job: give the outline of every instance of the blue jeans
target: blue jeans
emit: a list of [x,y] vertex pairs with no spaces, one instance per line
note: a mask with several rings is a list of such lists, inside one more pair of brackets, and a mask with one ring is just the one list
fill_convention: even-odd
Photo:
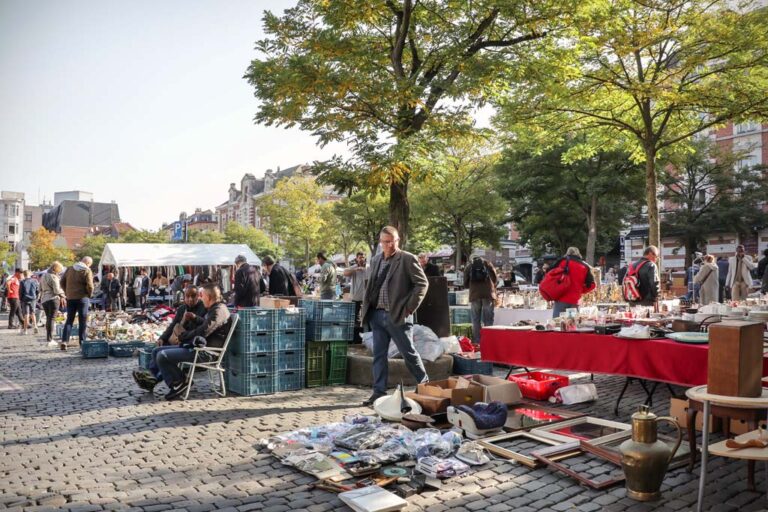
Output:
[[578,304],[572,304],[564,302],[556,301],[555,300],[553,308],[553,318],[557,318],[569,308],[574,308],[578,309]]
[[65,343],[69,341],[71,331],[75,316],[77,313],[79,325],[79,340],[81,344],[86,338],[87,320],[90,303],[90,298],[84,298],[82,299],[68,299],[66,309],[67,314],[61,340]]
[[179,367],[179,363],[184,362],[192,362],[195,356],[195,352],[192,348],[170,347],[158,347],[161,348],[156,355],[156,363],[159,368],[160,373],[167,386],[170,388],[181,383],[184,379],[184,375]]
[[490,299],[479,299],[471,302],[470,309],[472,325],[473,341],[479,344],[481,337],[481,318],[483,326],[492,326],[494,322],[494,301]]
[[148,370],[156,379],[160,379],[162,375],[161,374],[157,361],[159,352],[164,351],[170,349],[175,349],[180,347],[176,345],[166,345],[164,346],[159,346],[154,348],[151,354]]
[[403,358],[407,368],[418,383],[427,382],[428,377],[421,358],[415,348],[412,337],[412,317],[408,317],[403,324],[397,325],[393,323],[388,312],[381,309],[375,309],[370,316],[369,322],[373,337],[373,391],[378,394],[386,394],[388,375],[388,351],[390,339],[394,342]]

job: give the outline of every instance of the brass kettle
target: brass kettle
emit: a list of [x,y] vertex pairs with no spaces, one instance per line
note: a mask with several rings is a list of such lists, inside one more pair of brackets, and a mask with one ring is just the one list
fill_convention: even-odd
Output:
[[[640,501],[651,501],[659,499],[661,495],[660,489],[669,464],[680,445],[682,438],[682,433],[679,425],[673,417],[659,417],[650,411],[649,406],[643,405],[632,416],[632,437],[621,444],[619,448],[622,455],[621,462],[626,478],[627,495],[631,498]],[[663,441],[657,440],[657,424],[661,421],[666,421],[674,425],[677,430],[677,440],[673,448]]]

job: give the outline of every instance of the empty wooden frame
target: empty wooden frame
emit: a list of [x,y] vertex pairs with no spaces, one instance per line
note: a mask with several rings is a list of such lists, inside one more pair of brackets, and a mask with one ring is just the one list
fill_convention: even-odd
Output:
[[[512,443],[516,441],[526,441],[535,443],[541,447],[559,446],[560,442],[552,439],[540,436],[524,431],[518,431],[499,435],[482,439],[478,441],[485,449],[494,454],[504,458],[517,461],[529,467],[533,468],[540,467],[541,463],[530,454],[501,446],[502,443]],[[570,455],[564,453],[559,455],[558,461]]]
[[[567,443],[535,451],[532,454],[534,458],[547,466],[570,476],[586,486],[595,489],[601,489],[612,486],[623,481],[625,478],[624,473],[620,466],[609,460],[603,459],[601,456],[590,453],[584,450],[582,441],[572,441]],[[584,473],[577,472],[562,462],[563,459],[576,455],[585,455],[591,457],[597,457],[615,467],[610,476],[601,475],[596,478]]]
[[[620,445],[626,440],[631,438],[631,430],[614,436],[608,436],[602,440],[581,442],[583,450],[599,456],[616,464],[621,464],[621,453],[619,449]],[[670,462],[668,469],[670,470],[685,466],[689,463],[690,449],[687,443],[682,442],[680,446]],[[673,448],[677,439],[667,435],[662,434],[658,434],[657,438]]]
[[523,430],[528,430],[551,424],[585,416],[581,413],[553,408],[545,407],[534,404],[523,403],[511,407],[508,412],[508,417],[503,429],[509,432],[513,432]]
[[531,432],[536,435],[557,441],[561,443],[569,443],[573,441],[585,441],[594,443],[601,440],[611,439],[627,431],[631,431],[631,425],[587,416],[534,428]]

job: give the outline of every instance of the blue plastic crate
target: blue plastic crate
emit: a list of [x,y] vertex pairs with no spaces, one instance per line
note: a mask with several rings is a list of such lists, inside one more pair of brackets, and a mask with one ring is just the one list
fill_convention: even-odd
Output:
[[252,396],[269,394],[274,393],[276,382],[275,374],[247,374],[233,370],[227,370],[225,373],[225,382],[227,387],[227,391],[243,396]]
[[277,343],[278,331],[245,331],[241,330],[235,332],[231,341],[229,349],[233,353],[239,354],[248,353],[252,353],[275,352]]
[[152,349],[145,349],[147,348],[139,350],[138,360],[138,364],[140,368],[148,370],[151,362]]
[[299,299],[299,308],[306,308],[306,318],[307,322],[324,322],[343,323],[355,321],[355,303],[329,300],[317,300]]
[[[453,367],[453,374],[458,375],[469,375],[474,374],[493,375],[493,363],[481,361],[482,360],[467,357],[463,357],[459,354],[452,354],[454,362]],[[472,355],[476,353],[468,353]]]
[[276,375],[275,379],[277,392],[299,390],[304,387],[304,370],[297,370],[279,371]]
[[448,294],[448,305],[451,306],[455,306],[456,304],[456,292],[454,291],[449,291]]
[[145,348],[147,344],[141,341],[131,341],[127,342],[113,342],[109,344],[109,355],[113,357],[133,357],[137,351]]
[[226,357],[225,368],[236,371],[239,374],[272,374],[275,370],[275,354],[271,352],[261,353],[254,353],[236,354],[229,352]]
[[465,306],[451,306],[450,308],[451,324],[462,324],[471,323],[471,312],[469,307]]
[[261,308],[240,308],[236,310],[239,317],[239,322],[236,329],[246,331],[270,331],[276,329],[278,312],[280,310]]
[[303,350],[306,344],[305,329],[303,325],[300,329],[279,331],[277,335],[277,351],[290,350]]
[[354,331],[354,323],[310,322],[308,321],[306,325],[306,341],[353,341]]
[[84,359],[101,358],[107,358],[109,355],[109,343],[105,340],[86,340],[81,343],[81,354]]
[[279,309],[277,316],[277,329],[281,331],[292,331],[305,328],[306,314],[304,309]]
[[277,371],[294,370],[303,370],[305,366],[305,353],[303,348],[298,350],[281,351],[277,353]]

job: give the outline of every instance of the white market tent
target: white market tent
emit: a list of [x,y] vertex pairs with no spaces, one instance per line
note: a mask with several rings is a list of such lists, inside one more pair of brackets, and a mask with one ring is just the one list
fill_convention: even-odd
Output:
[[244,255],[250,264],[261,265],[261,259],[245,244],[170,244],[132,243],[107,243],[104,248],[99,265],[99,271],[105,265],[120,267],[190,266],[232,266],[237,255]]

